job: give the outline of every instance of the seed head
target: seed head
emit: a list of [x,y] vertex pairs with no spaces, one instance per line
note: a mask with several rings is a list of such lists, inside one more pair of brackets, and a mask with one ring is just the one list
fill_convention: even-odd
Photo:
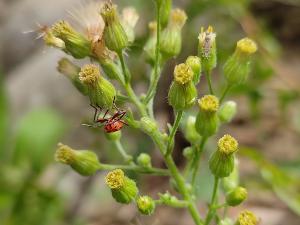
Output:
[[80,72],[79,73],[79,77],[80,81],[86,84],[91,84],[89,85],[95,84],[98,79],[100,76],[100,71],[98,66],[91,64],[87,64],[82,67]]
[[218,150],[222,153],[226,155],[230,155],[238,150],[238,143],[236,139],[231,136],[227,134],[221,138],[219,139],[218,144]]
[[193,79],[194,74],[192,69],[191,68],[191,67],[184,63],[180,63],[182,64],[177,65],[174,70],[174,75],[175,81],[183,85],[189,82]]
[[107,174],[105,178],[106,184],[110,187],[108,188],[115,189],[119,189],[123,187],[124,185],[125,179],[125,175],[123,171],[124,170],[119,169],[115,169]]
[[197,101],[201,110],[205,112],[216,112],[218,110],[219,106],[219,101],[217,97],[213,95],[206,95]]
[[248,38],[244,38],[242,39],[237,42],[237,47],[236,45],[237,50],[248,55],[250,55],[256,52],[257,50],[257,46],[256,44],[252,39]]

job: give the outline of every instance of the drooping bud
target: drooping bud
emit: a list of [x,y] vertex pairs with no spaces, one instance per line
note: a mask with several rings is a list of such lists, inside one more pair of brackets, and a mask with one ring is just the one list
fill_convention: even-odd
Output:
[[74,58],[81,59],[90,55],[91,53],[91,43],[85,36],[78,32],[67,22],[62,20],[56,23],[51,27],[51,31],[55,37],[56,37],[62,40],[65,44],[65,48],[68,53],[71,54]]
[[154,200],[150,197],[145,195],[146,196],[139,196],[136,202],[137,203],[137,207],[140,213],[144,214],[145,215],[151,215],[153,212],[155,208],[155,204]]
[[195,85],[199,83],[201,75],[201,61],[199,57],[197,56],[189,56],[186,60],[186,64],[190,66],[192,69],[194,73],[193,80],[193,81]]
[[214,33],[213,28],[212,26],[209,26],[205,32],[203,27],[201,27],[201,31],[198,37],[199,41],[199,45],[198,49],[199,53],[199,57],[201,58],[202,70],[207,74],[214,68],[215,68],[217,63],[216,46],[216,33]]
[[211,171],[214,175],[215,176],[219,178],[228,177],[232,172],[234,168],[234,155],[233,155],[238,149],[238,142],[231,136],[227,134],[223,136],[223,137],[219,139],[218,144],[218,150],[215,151],[212,155],[209,160],[209,167]]
[[197,95],[197,91],[195,86],[193,82],[192,83],[194,73],[193,72],[190,66],[186,65],[188,64],[180,63],[182,64],[177,65],[174,70],[174,80],[171,85],[168,95],[168,100],[170,105],[176,110],[182,110],[190,108],[194,103],[196,99]]
[[199,112],[197,115],[195,127],[198,133],[203,137],[207,137],[211,136],[217,132],[219,126],[219,122],[217,114],[217,112],[219,108],[219,102],[218,98],[212,95],[205,95],[205,96],[198,100],[199,108]]
[[150,155],[145,153],[141,153],[137,158],[137,163],[138,165],[143,167],[150,168],[152,167],[151,159]]
[[107,109],[111,107],[113,103],[113,101],[116,95],[116,91],[114,87],[110,82],[100,75],[100,71],[98,67],[95,65],[91,64],[87,64],[81,68],[81,70],[79,74],[79,78],[82,83],[87,86],[88,90],[88,95],[90,99],[91,104],[98,107]]
[[65,164],[70,165],[75,171],[84,176],[88,176],[92,175],[99,169],[100,165],[97,155],[94,152],[86,150],[80,150],[80,151],[72,149],[72,148],[66,145],[59,143],[55,155],[55,160],[58,162]]
[[135,34],[134,29],[139,18],[139,16],[135,8],[131,7],[127,7],[123,9],[122,12],[121,24],[128,38],[129,43],[133,43],[135,38]]
[[229,57],[229,58],[224,65],[224,74],[226,78],[229,85],[232,85],[244,83],[247,79],[248,75],[250,71],[251,57],[257,50],[257,46],[255,42],[249,38],[243,38],[237,42],[237,45],[235,51],[232,56]]
[[118,52],[122,51],[124,48],[128,47],[128,38],[125,31],[120,22],[116,7],[117,6],[111,3],[113,2],[105,2],[100,12],[101,16],[102,16],[105,23],[104,33],[104,37],[105,43],[108,48],[113,51]]
[[241,212],[240,213],[236,222],[235,225],[257,225],[259,221],[258,220],[254,213],[252,213],[252,212],[248,210],[245,210]]
[[63,58],[58,61],[58,63],[57,70],[62,74],[66,76],[73,84],[79,92],[80,92],[84,95],[88,95],[88,91],[87,86],[86,86],[80,81],[79,77],[80,67],[74,64],[69,60],[67,58]]
[[233,101],[227,101],[221,106],[218,112],[218,115],[221,122],[226,122],[226,123],[230,122],[235,115],[237,111],[237,104]]
[[107,174],[105,178],[106,183],[107,185],[111,190],[112,195],[115,200],[120,203],[127,204],[131,202],[136,198],[138,191],[135,181],[127,177],[121,169],[115,169]]
[[248,194],[246,189],[242,187],[238,186],[240,187],[237,187],[226,194],[226,203],[230,206],[236,206],[240,204],[247,198]]
[[196,117],[193,116],[189,116],[186,121],[184,131],[185,137],[190,143],[194,144],[199,143],[199,142],[201,139],[201,137],[197,131],[196,132],[195,125],[196,121]]
[[155,61],[155,55],[157,39],[156,40],[157,29],[157,25],[156,21],[151,21],[148,26],[149,28],[150,34],[148,39],[146,43],[145,42],[144,50],[146,54],[146,59],[152,66]]
[[173,9],[171,13],[171,17],[168,25],[162,32],[161,37],[160,50],[162,53],[164,58],[166,59],[177,56],[180,53],[181,49],[181,41],[182,43],[181,31],[186,21],[187,17],[184,11],[180,9]]

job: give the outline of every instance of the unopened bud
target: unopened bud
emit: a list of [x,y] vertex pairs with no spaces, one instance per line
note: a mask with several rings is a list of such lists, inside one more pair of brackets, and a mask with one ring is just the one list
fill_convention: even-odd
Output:
[[155,132],[158,128],[156,122],[148,117],[142,117],[140,123],[141,121],[141,127],[142,131],[143,131],[147,134],[151,134]]
[[111,190],[112,195],[115,200],[120,203],[127,204],[131,202],[135,199],[138,192],[138,189],[135,182],[131,179],[127,177],[121,169],[115,169],[107,174],[105,178],[106,183],[107,185]]
[[248,210],[245,210],[241,212],[240,213],[236,222],[235,225],[257,225],[259,221],[258,220],[254,213],[252,213],[252,212]]
[[215,176],[220,178],[227,177],[231,174],[234,168],[234,161],[235,161],[233,153],[235,153],[238,149],[238,143],[235,138],[227,134],[223,136],[223,137],[219,139],[218,144],[218,150],[215,151],[212,155],[209,160],[209,167],[211,171]]
[[236,187],[236,188],[232,190],[226,194],[226,203],[230,206],[236,206],[240,204],[246,199],[248,194],[246,189],[242,187]]
[[218,112],[218,115],[221,122],[230,122],[235,115],[237,111],[237,104],[233,101],[227,101],[221,106]]
[[145,215],[151,215],[153,212],[155,208],[155,203],[153,199],[151,197],[147,196],[139,196],[136,202],[137,203],[137,207],[140,212]]
[[67,58],[63,58],[58,61],[58,63],[57,70],[62,74],[66,76],[73,84],[79,92],[80,92],[84,95],[88,95],[88,91],[87,86],[86,86],[80,81],[79,77],[80,67],[74,64],[69,60]]
[[224,74],[226,78],[229,85],[233,85],[243,83],[247,80],[248,75],[250,71],[251,56],[257,51],[257,47],[255,42],[252,40],[248,38],[243,38],[237,42],[237,45],[235,51],[232,56],[229,57],[229,58],[224,65]]
[[114,99],[116,95],[116,91],[114,87],[110,82],[100,75],[100,70],[98,69],[100,68],[95,65],[91,64],[86,64],[88,65],[83,66],[79,74],[79,78],[81,82],[87,86],[88,90],[88,94],[92,105],[95,106],[103,108],[109,108],[112,106]]
[[239,183],[239,173],[238,164],[238,160],[235,156],[234,163],[234,168],[232,172],[229,176],[222,179],[222,185],[225,192],[228,192],[233,189],[237,187],[238,187]]
[[197,56],[189,56],[186,61],[186,64],[190,66],[192,69],[194,74],[193,79],[194,84],[198,84],[200,80],[201,74],[201,61],[199,57]]
[[216,67],[217,62],[216,47],[216,33],[214,33],[213,28],[212,26],[209,26],[205,32],[203,26],[200,33],[198,37],[199,41],[199,56],[201,59],[202,69],[205,73],[209,73],[212,69]]
[[120,22],[116,7],[117,6],[111,3],[113,2],[105,2],[100,12],[101,15],[105,23],[104,33],[104,37],[105,43],[108,48],[113,51],[118,52],[122,51],[124,48],[128,47],[128,39],[125,31]]
[[152,65],[153,65],[155,61],[156,51],[156,45],[157,41],[156,37],[157,31],[157,25],[156,21],[153,21],[149,23],[148,28],[149,26],[150,35],[146,43],[145,42],[144,50],[146,54],[146,60]]
[[151,159],[150,155],[145,153],[141,153],[137,158],[137,164],[140,166],[150,168],[152,167],[151,160]]
[[56,23],[51,27],[51,32],[52,32],[54,36],[62,40],[65,44],[65,48],[67,52],[71,54],[74,58],[81,59],[91,54],[91,42],[83,35],[75,30],[68,22],[64,21],[60,21]]
[[219,102],[218,98],[212,95],[206,95],[199,100],[198,99],[199,108],[199,112],[197,116],[196,121],[195,127],[198,133],[203,137],[207,137],[211,136],[217,132],[219,125],[219,120],[217,114],[217,112],[219,108]]
[[189,116],[185,124],[185,130],[184,135],[185,133],[185,137],[190,143],[195,144],[200,142],[201,137],[197,131],[196,130],[195,125],[196,121],[196,117],[192,116]]
[[160,23],[162,27],[163,28],[167,26],[169,19],[170,13],[172,6],[172,0],[163,0],[162,2],[161,0],[160,9]]
[[100,165],[97,155],[93,152],[92,151],[84,150],[77,151],[66,145],[59,143],[55,155],[55,160],[58,162],[65,164],[70,165],[75,171],[84,176],[88,176],[92,175],[99,169]]

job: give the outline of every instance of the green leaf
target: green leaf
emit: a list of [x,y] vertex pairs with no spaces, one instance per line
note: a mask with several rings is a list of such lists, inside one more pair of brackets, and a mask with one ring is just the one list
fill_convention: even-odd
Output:
[[240,149],[241,153],[251,159],[259,168],[261,172],[262,177],[272,188],[275,193],[282,201],[286,203],[289,208],[299,215],[300,215],[300,185],[299,178],[293,176],[289,173],[286,172],[273,163],[265,159],[264,156],[254,149],[244,147]]
[[19,128],[16,135],[16,141],[15,150],[13,158],[15,163],[19,165],[25,163],[29,163],[34,171],[37,172],[41,171],[53,158],[54,150],[55,147],[65,130],[66,125],[64,120],[58,114],[51,110],[47,109],[39,109],[31,112],[24,116],[19,124]]

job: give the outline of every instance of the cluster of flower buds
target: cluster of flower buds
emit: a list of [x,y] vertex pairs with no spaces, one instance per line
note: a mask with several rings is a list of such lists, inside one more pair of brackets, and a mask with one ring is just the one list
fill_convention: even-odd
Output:
[[146,195],[144,196],[139,196],[136,201],[137,207],[140,213],[144,214],[145,215],[151,215],[154,211],[156,206],[154,200],[150,197]]

